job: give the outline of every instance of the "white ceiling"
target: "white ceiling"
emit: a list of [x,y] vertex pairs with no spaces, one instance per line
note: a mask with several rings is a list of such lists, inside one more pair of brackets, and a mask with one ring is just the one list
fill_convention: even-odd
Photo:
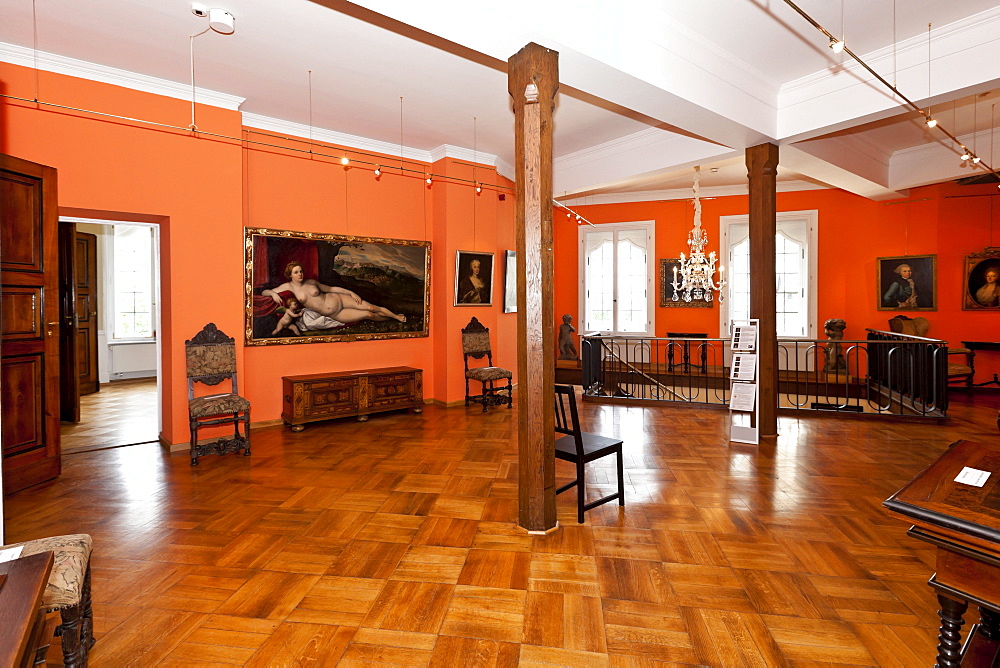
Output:
[[[494,162],[508,175],[513,158],[513,118],[507,93],[506,60],[530,40],[558,50],[561,83],[555,119],[555,190],[566,200],[611,201],[688,196],[693,165],[703,165],[703,193],[745,190],[744,148],[768,140],[782,145],[779,180],[785,188],[837,186],[877,200],[904,195],[907,188],[971,174],[943,133],[929,131],[845,55],[833,55],[822,36],[782,0],[629,0],[509,0],[501,5],[440,0],[414,4],[411,0],[206,0],[236,16],[235,35],[204,34],[194,39],[196,81],[201,101],[212,91],[235,97],[249,124],[351,143],[356,146],[416,156],[448,154]],[[992,119],[1000,78],[1000,3],[996,0],[842,0],[798,0],[801,7],[834,34],[844,34],[850,47],[915,103],[928,104],[941,124],[992,164]],[[34,31],[31,0],[0,0],[0,59],[33,65],[36,30],[39,67],[143,87],[154,76],[164,92],[183,98],[190,94],[190,37],[206,28],[208,20],[192,15],[189,0],[35,0]],[[33,97],[33,91],[4,90],[7,94]],[[190,118],[168,120],[186,126]]]

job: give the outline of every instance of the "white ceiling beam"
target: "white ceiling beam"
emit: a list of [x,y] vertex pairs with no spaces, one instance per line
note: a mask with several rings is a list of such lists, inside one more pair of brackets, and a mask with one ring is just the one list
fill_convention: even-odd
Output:
[[[802,144],[781,146],[779,160],[781,166],[804,176],[873,200],[884,200],[905,197],[907,193],[890,189],[886,185],[861,176],[849,168],[845,168],[807,151]],[[855,162],[851,165],[859,171],[865,171],[864,167],[871,171],[881,171],[871,165],[863,165]],[[835,152],[826,147],[819,146],[817,152],[832,158]],[[808,147],[813,150],[818,147]]]
[[[609,3],[597,0],[574,4],[570,12],[563,3],[540,3],[533,0],[512,0],[496,10],[487,5],[469,13],[467,3],[449,0],[421,4],[400,0],[357,0],[353,3],[436,35],[477,52],[504,61],[525,44],[533,41],[558,51],[561,83],[684,131],[738,149],[774,138],[778,86],[753,68],[671,20],[654,0],[637,0],[627,3]],[[529,23],[522,19],[528,14],[534,17]]]
[[[892,156],[889,167],[889,184],[894,189],[911,188],[988,173],[984,168],[961,160],[958,153],[950,142],[945,141],[897,151]],[[958,137],[969,146],[976,146],[978,154],[988,160],[992,154],[1000,157],[1000,136],[995,138],[997,143],[990,147],[992,131],[987,130],[978,132],[975,138],[971,135]]]
[[[899,42],[893,54],[892,46],[860,56],[866,63],[915,103],[925,105],[951,100],[976,90],[985,90],[1000,79],[1000,6],[931,31],[931,68],[928,74],[928,48],[926,35]],[[896,115],[903,104],[889,89],[844,54],[844,65],[810,75],[783,85],[778,96],[777,135],[783,140],[797,141]]]
[[652,128],[647,130],[584,150],[556,158],[553,163],[553,191],[557,197],[579,196],[602,188],[614,187],[664,174],[705,162],[725,159],[735,154],[732,149],[658,129]]

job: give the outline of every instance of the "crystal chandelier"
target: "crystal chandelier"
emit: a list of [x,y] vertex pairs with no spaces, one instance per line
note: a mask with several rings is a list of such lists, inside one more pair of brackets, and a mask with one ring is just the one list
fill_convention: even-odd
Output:
[[708,241],[707,232],[701,227],[701,205],[699,197],[700,175],[700,167],[696,166],[693,185],[694,223],[687,240],[690,254],[687,258],[684,253],[680,253],[680,266],[673,269],[674,279],[671,285],[674,289],[672,301],[676,302],[682,300],[686,302],[696,300],[713,301],[713,291],[719,291],[719,302],[723,301],[722,290],[726,284],[723,266],[719,266],[719,283],[714,282],[717,259],[715,251],[710,252],[706,258],[704,249]]

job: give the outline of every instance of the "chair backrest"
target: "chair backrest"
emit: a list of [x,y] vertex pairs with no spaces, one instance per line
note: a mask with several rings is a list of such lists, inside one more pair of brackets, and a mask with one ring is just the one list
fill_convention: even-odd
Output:
[[213,323],[209,323],[190,340],[185,341],[186,369],[188,380],[189,400],[193,398],[193,384],[197,382],[215,386],[227,379],[231,380],[233,394],[238,393],[236,374],[235,339],[227,336]]
[[489,366],[493,367],[489,329],[480,323],[476,317],[472,317],[468,325],[461,330],[462,334],[463,356],[466,370],[468,370],[468,358],[481,359],[485,356]]
[[574,436],[575,443],[578,456],[583,457],[583,442],[576,400],[576,394],[573,386],[557,384],[554,386],[555,416],[555,432]]
[[929,323],[926,318],[922,317],[910,318],[904,315],[898,315],[888,320],[889,327],[891,332],[904,334],[912,336],[925,337],[929,329]]

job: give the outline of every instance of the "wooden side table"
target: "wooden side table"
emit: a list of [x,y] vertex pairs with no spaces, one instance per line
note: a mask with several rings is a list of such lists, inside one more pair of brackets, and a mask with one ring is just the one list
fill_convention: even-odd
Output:
[[[936,591],[941,608],[938,612],[941,619],[937,663],[940,667],[975,666],[994,666],[1000,658],[1000,445],[958,440],[945,453],[884,503],[891,514],[913,524],[907,534],[937,546],[936,571],[927,583]],[[990,473],[983,487],[959,483],[955,479],[966,467]],[[963,646],[961,642],[961,629],[969,603],[978,606],[981,622],[972,627]]]
[[0,564],[0,666],[32,666],[45,626],[45,617],[41,610],[41,601],[53,563],[53,552],[46,551]]

